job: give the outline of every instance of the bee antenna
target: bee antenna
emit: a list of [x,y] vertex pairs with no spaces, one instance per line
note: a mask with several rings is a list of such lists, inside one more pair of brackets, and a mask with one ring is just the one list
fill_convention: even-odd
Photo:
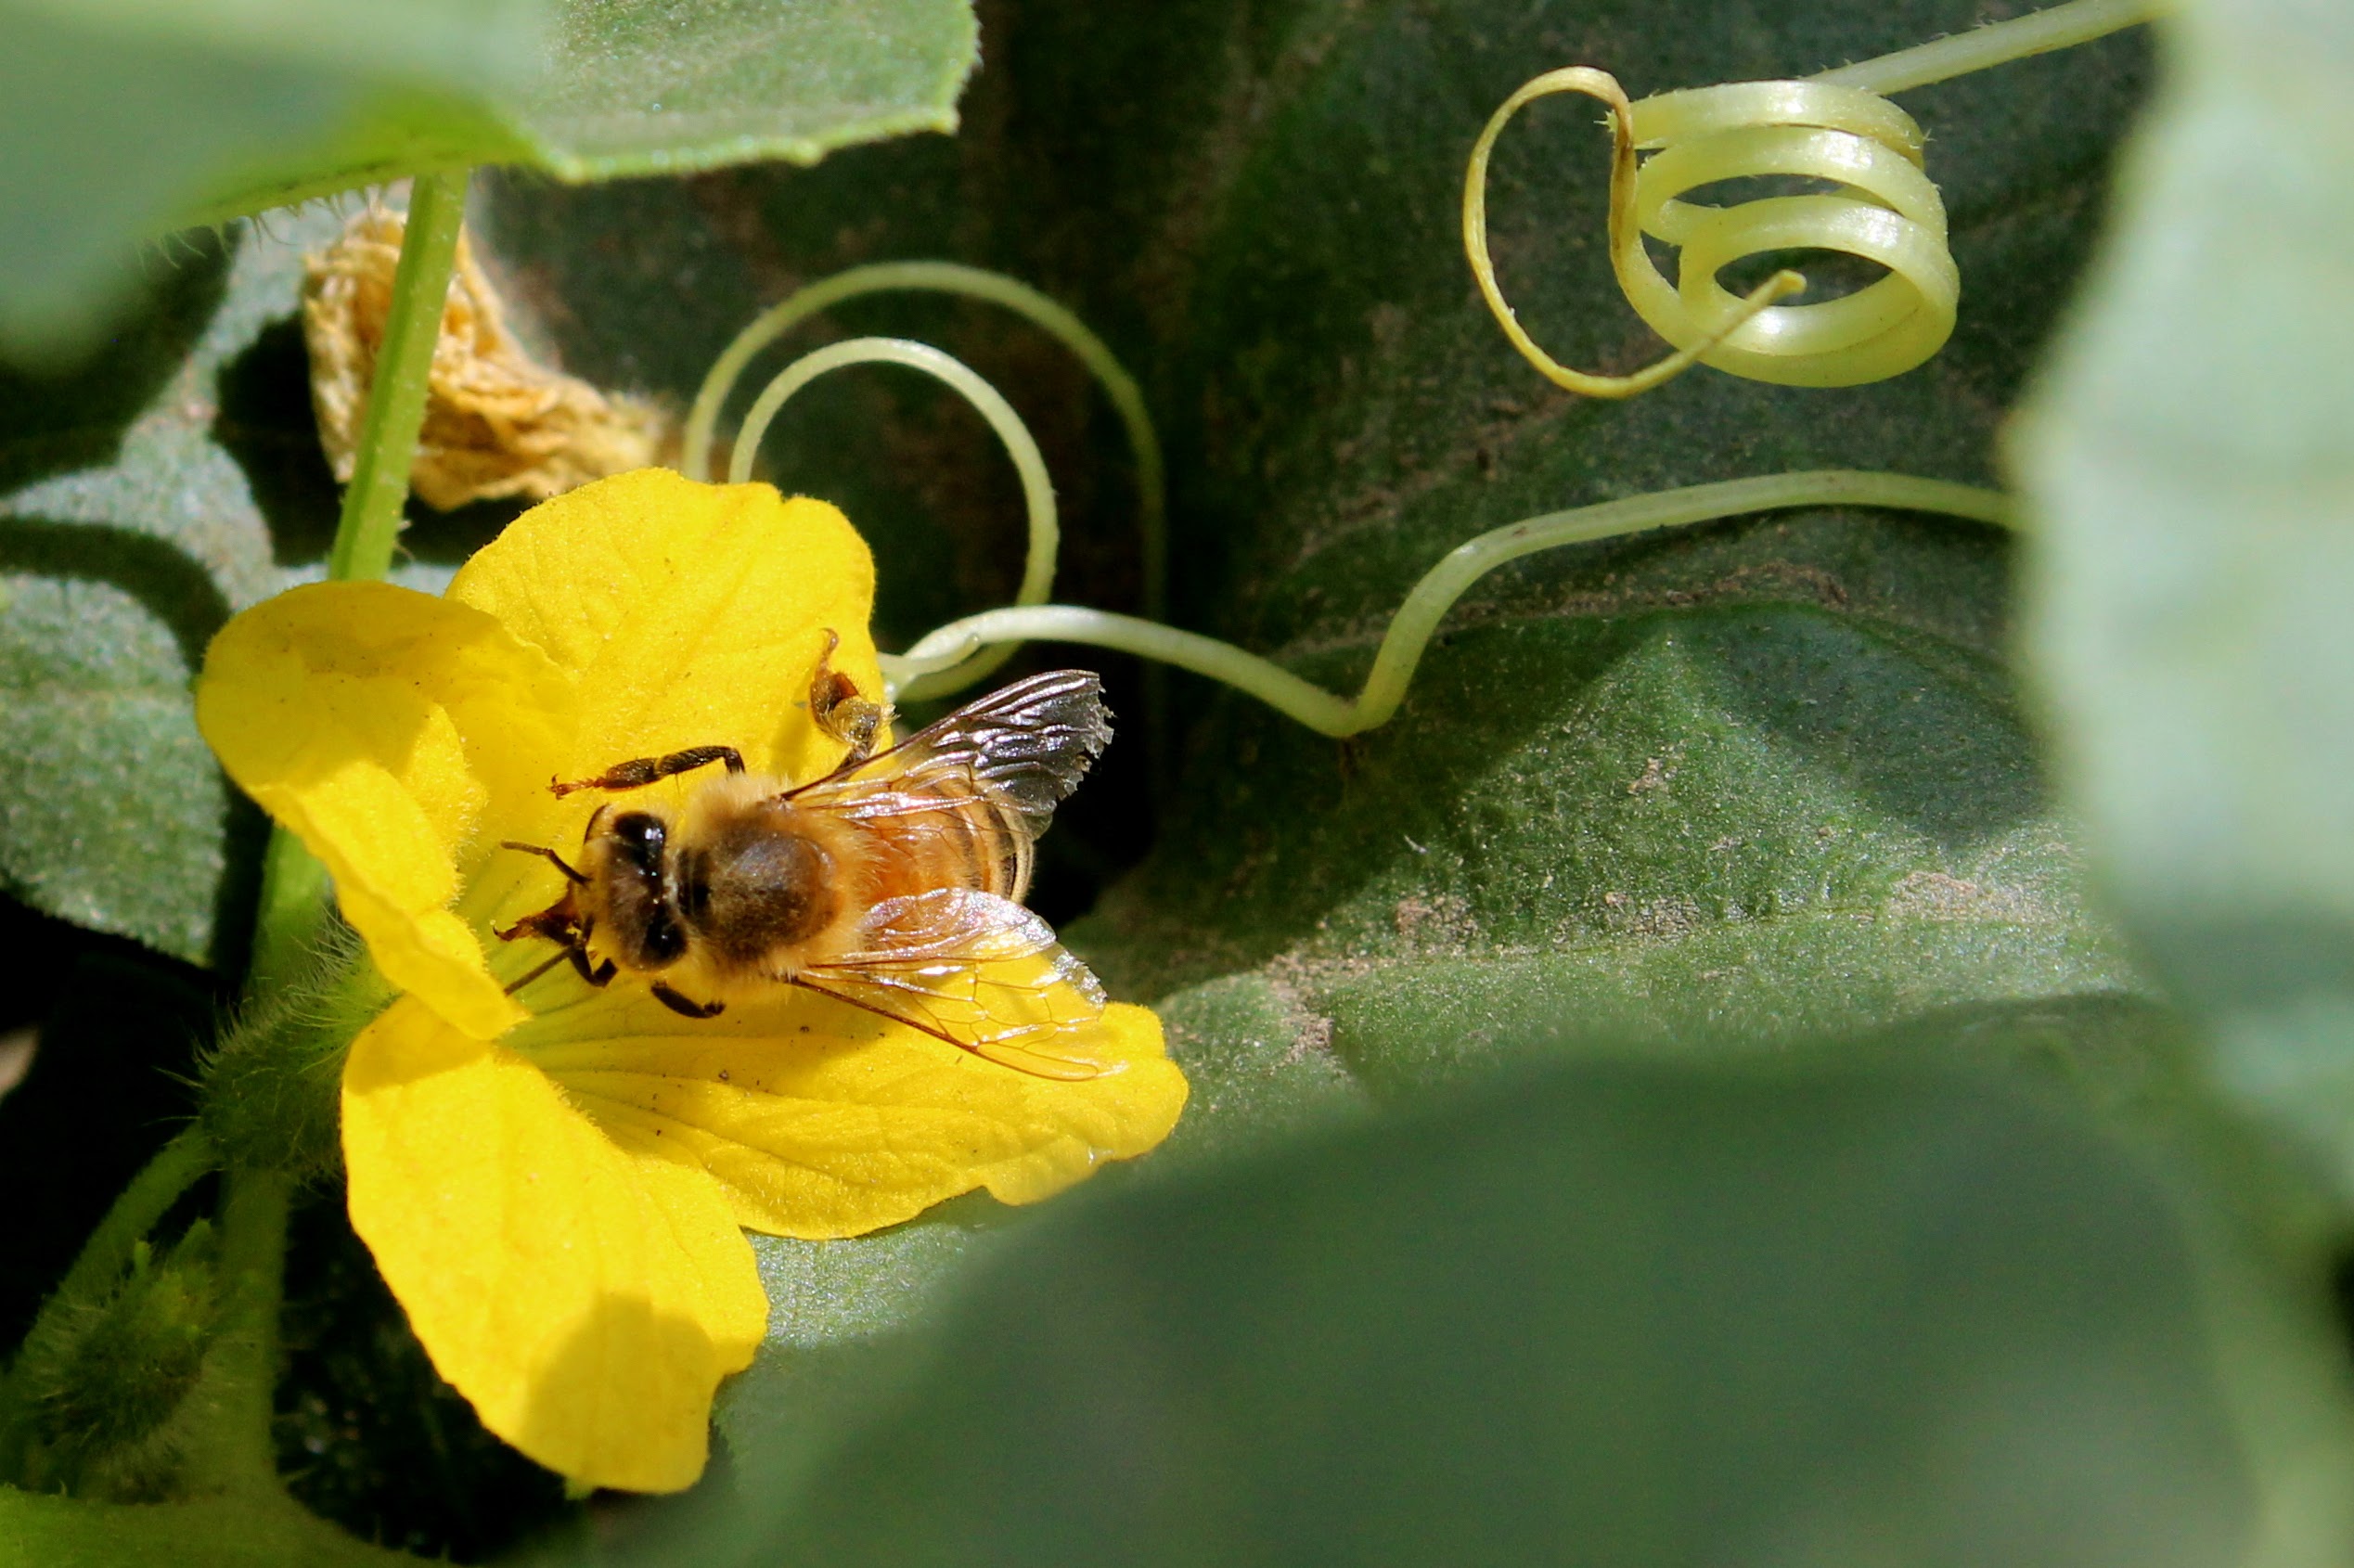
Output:
[[570,949],[560,949],[555,955],[519,979],[504,988],[504,995],[513,996],[522,988],[547,973],[558,964],[566,960],[570,954]]

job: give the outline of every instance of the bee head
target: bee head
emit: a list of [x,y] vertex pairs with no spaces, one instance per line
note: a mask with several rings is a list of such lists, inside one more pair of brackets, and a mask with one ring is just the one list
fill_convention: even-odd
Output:
[[666,865],[670,850],[670,829],[661,815],[634,809],[591,823],[593,880],[602,906],[597,924],[613,945],[615,958],[623,967],[639,970],[660,970],[677,962],[688,952],[688,934],[669,889]]

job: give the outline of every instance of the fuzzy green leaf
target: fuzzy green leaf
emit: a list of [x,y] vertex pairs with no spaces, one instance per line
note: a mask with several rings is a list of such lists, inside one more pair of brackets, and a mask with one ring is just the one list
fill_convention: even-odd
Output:
[[[2003,1564],[2035,1558],[2138,1568],[2248,1561],[2263,1532],[2270,1561],[2324,1561],[2343,1480],[2303,1490],[2349,1452],[2323,1311],[2210,1249],[2213,1233],[2142,1160],[2052,1109],[1941,1075],[1674,1068],[1618,1061],[1512,1080],[1373,1126],[1155,1189],[1072,1204],[985,1265],[942,1322],[884,1356],[871,1376],[889,1391],[821,1457],[749,1462],[681,1551],[714,1564],[798,1559],[836,1564],[1848,1562]],[[2297,1487],[2295,1517],[2270,1511]]]
[[2344,609],[2354,580],[2354,114],[2341,87],[2354,62],[2354,19],[2339,9],[2258,0],[2222,0],[2186,10],[2174,28],[2171,80],[2121,179],[2121,220],[2088,306],[2021,431],[2019,469],[2039,512],[2029,636],[2073,796],[2093,828],[2103,872],[2135,930],[2183,996],[2216,1021],[2220,1078],[2283,1125],[2354,1195],[2354,627]]
[[188,685],[212,635],[230,613],[287,585],[289,570],[317,558],[333,526],[336,501],[308,407],[296,309],[302,244],[323,244],[338,225],[321,212],[283,225],[275,238],[247,232],[161,268],[146,308],[101,356],[67,377],[0,374],[0,887],[35,907],[199,963],[235,958],[246,923],[250,867],[231,852],[259,845],[259,818],[235,800],[195,727]]
[[970,0],[569,0],[558,16],[549,66],[527,90],[500,101],[545,167],[568,181],[696,170],[767,159],[811,164],[842,146],[914,132],[955,130],[955,101],[976,60],[977,32]]
[[4,0],[11,47],[0,69],[0,346],[18,355],[52,358],[80,345],[129,287],[131,240],[174,224],[209,222],[425,172],[484,163],[526,165],[577,181],[779,158],[806,163],[854,141],[955,125],[954,100],[975,58],[971,0],[497,0],[497,4],[310,5],[292,0],[122,0],[80,7],[45,0]]
[[[321,156],[399,148],[418,167],[465,161],[480,132],[453,134],[469,95],[532,71],[536,0],[434,0],[394,6],[296,0],[115,0],[79,6],[50,0],[0,0],[10,45],[0,64],[0,346],[13,357],[52,360],[82,349],[102,320],[135,292],[135,240],[196,216],[224,218],[238,208],[197,210],[199,194],[228,179],[240,188],[328,190],[311,178]],[[410,172],[393,165],[378,178]]]

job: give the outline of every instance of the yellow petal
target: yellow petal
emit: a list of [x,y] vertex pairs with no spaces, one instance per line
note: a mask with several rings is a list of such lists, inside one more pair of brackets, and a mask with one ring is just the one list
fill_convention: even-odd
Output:
[[767,1312],[751,1253],[718,1185],[691,1164],[618,1147],[523,1057],[457,1035],[405,997],[358,1036],[344,1071],[342,1115],[351,1217],[439,1372],[470,1400],[487,1428],[536,1460],[583,1483],[646,1491],[673,1491],[693,1483],[705,1464],[710,1404],[719,1378],[750,1363]]
[[768,485],[710,486],[656,468],[585,484],[526,512],[460,570],[449,596],[491,613],[575,678],[583,705],[578,744],[560,764],[568,778],[591,776],[620,761],[714,743],[738,747],[753,769],[803,780],[829,770],[843,749],[816,729],[805,709],[811,675],[829,629],[842,638],[832,664],[869,697],[881,697],[881,677],[869,632],[874,568],[864,543],[836,508],[809,498],[783,499]]
[[1079,1082],[1035,1076],[824,998],[790,995],[772,1004],[736,1007],[714,1021],[686,1021],[640,997],[616,993],[583,1001],[535,1020],[514,1036],[515,1045],[562,1084],[576,1104],[624,1141],[693,1159],[725,1187],[739,1224],[765,1232],[814,1240],[856,1235],[907,1219],[933,1203],[980,1187],[1014,1204],[1042,1200],[1083,1178],[1100,1162],[1145,1153],[1173,1128],[1189,1091],[1181,1073],[1165,1058],[1158,1018],[1143,1008],[1114,1004],[1069,1049],[1114,1070]]
[[397,986],[418,994],[456,1027],[491,1038],[524,1015],[491,976],[477,939],[448,908],[460,892],[461,868],[482,827],[544,809],[548,758],[569,744],[572,721],[571,684],[548,660],[479,610],[386,584],[337,582],[297,588],[236,616],[212,641],[197,690],[197,722],[233,779],[328,866],[345,915],[367,940],[379,970]]

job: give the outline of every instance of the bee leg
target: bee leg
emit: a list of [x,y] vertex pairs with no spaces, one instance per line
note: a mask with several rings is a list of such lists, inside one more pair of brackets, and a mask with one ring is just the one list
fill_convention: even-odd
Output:
[[642,788],[665,778],[715,763],[723,763],[729,774],[742,774],[746,768],[740,753],[731,746],[716,745],[687,749],[660,756],[639,758],[623,762],[590,778],[570,781],[551,779],[549,790],[560,797],[585,789],[622,790]]
[[828,629],[828,641],[813,675],[808,705],[813,718],[822,732],[847,744],[848,752],[836,772],[844,772],[862,765],[873,755],[878,739],[894,715],[890,705],[861,697],[853,679],[831,669],[830,656],[839,646],[839,634]]
[[694,1002],[662,982],[656,981],[651,985],[652,994],[672,1010],[687,1017],[697,1019],[705,1019],[716,1016],[724,1010],[725,1004],[721,1002],[701,1003]]
[[563,956],[569,958],[581,979],[592,987],[602,988],[613,979],[617,971],[615,962],[609,957],[592,967],[585,940],[583,944],[570,947]]
[[568,888],[557,903],[545,909],[524,917],[507,928],[493,927],[493,933],[504,942],[527,936],[542,938],[559,945],[560,951],[504,989],[511,996],[567,959],[589,984],[601,986],[612,978],[616,967],[610,958],[592,969],[587,947],[590,923],[580,917],[572,889]]
[[578,913],[571,890],[567,889],[562,897],[547,908],[521,918],[509,927],[502,928],[493,927],[493,933],[502,941],[512,941],[525,936],[544,938],[568,947],[579,945],[585,941],[585,932],[580,930]]

